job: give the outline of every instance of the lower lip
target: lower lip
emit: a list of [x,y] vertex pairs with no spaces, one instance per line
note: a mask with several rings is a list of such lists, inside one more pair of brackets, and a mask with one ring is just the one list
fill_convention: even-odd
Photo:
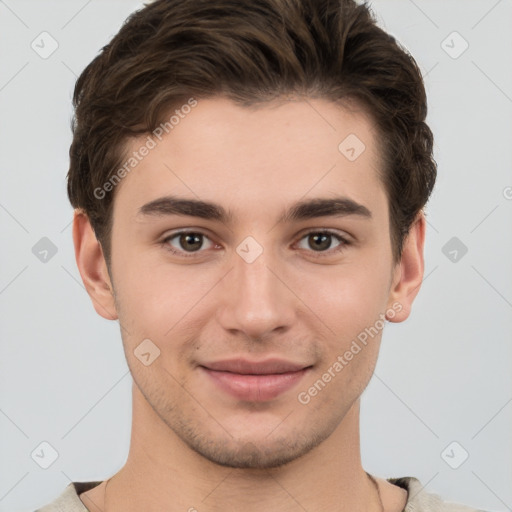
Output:
[[271,400],[292,388],[300,381],[309,370],[309,367],[299,371],[277,374],[255,375],[238,374],[229,372],[211,370],[205,367],[201,367],[204,371],[214,382],[218,387],[232,396],[240,400],[255,402],[261,402]]

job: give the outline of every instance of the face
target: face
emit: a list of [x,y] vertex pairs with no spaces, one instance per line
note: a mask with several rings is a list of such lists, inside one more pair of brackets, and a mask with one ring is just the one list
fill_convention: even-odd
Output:
[[[379,176],[379,156],[371,121],[360,112],[350,112],[325,100],[288,101],[247,109],[220,97],[201,101],[173,127],[122,180],[116,191],[113,218],[111,276],[126,357],[135,383],[154,411],[191,449],[217,464],[243,468],[272,468],[305,454],[332,434],[368,384],[375,367],[385,315],[398,315],[402,306],[391,292],[397,275],[392,259],[387,199]],[[130,155],[147,142],[146,136],[130,141]]]

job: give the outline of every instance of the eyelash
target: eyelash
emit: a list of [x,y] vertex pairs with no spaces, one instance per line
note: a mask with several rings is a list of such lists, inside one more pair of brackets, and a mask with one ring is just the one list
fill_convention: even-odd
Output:
[[[326,234],[332,236],[338,240],[340,244],[337,248],[324,251],[307,251],[314,253],[314,258],[321,258],[325,256],[330,256],[338,253],[342,251],[351,244],[347,239],[337,233],[327,229],[323,230],[317,230],[311,230],[301,236],[300,241],[313,234],[320,234],[324,235]],[[185,258],[194,257],[202,251],[200,250],[190,253],[184,251],[180,251],[169,245],[169,241],[181,235],[192,234],[209,238],[206,234],[199,231],[187,230],[183,230],[174,233],[162,240],[161,245],[167,250],[173,254]]]

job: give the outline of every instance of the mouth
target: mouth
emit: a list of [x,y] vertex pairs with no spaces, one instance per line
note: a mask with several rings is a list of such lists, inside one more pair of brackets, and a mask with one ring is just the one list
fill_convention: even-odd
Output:
[[297,385],[311,369],[312,365],[308,366],[277,359],[258,362],[236,359],[237,360],[221,361],[200,365],[200,369],[219,390],[239,400],[254,402],[262,402],[272,400]]

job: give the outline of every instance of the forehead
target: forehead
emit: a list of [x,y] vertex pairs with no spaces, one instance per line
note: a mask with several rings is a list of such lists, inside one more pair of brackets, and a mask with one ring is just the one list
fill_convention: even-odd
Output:
[[[229,204],[229,209],[241,215],[247,210],[270,213],[276,203],[291,202],[309,196],[346,195],[363,204],[383,199],[383,187],[378,177],[380,161],[375,128],[365,112],[352,106],[350,110],[326,100],[309,98],[260,104],[247,108],[222,97],[197,100],[195,106],[184,109],[176,108],[168,117],[169,123],[157,132],[130,140],[126,152],[126,161],[136,159],[136,166],[125,166],[128,170],[118,186],[115,209],[123,208],[125,214],[131,214],[147,202],[166,195],[205,199]],[[144,146],[151,148],[142,151]]]

